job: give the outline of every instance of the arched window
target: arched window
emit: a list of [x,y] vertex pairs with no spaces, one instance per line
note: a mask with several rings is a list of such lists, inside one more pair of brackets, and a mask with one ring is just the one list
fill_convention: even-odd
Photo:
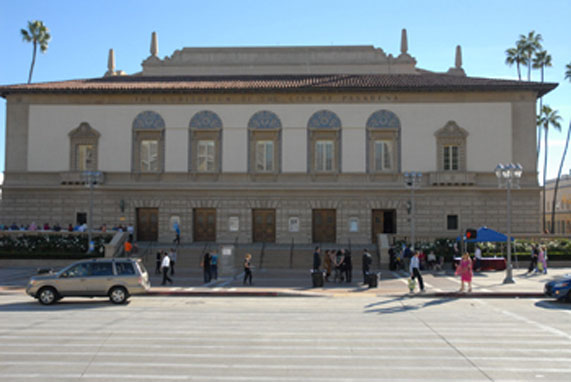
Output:
[[455,121],[449,121],[445,126],[435,132],[437,148],[437,165],[438,171],[466,171],[467,167],[466,158],[466,141],[468,134],[466,130],[458,126]]
[[221,119],[215,112],[204,110],[196,113],[189,122],[189,168],[191,173],[219,173],[221,168],[221,137],[223,124]]
[[322,110],[314,113],[309,119],[307,127],[308,129],[308,172],[312,174],[327,173],[335,174],[341,172],[341,121],[337,115],[333,112],[328,110]]
[[366,123],[367,133],[367,143],[366,147],[367,153],[367,172],[372,173],[387,173],[398,172],[400,169],[400,134],[401,126],[400,121],[396,114],[388,110],[378,110],[370,115]]
[[274,113],[270,111],[259,111],[252,116],[248,123],[248,172],[259,174],[275,174],[281,172],[281,135],[282,125],[278,116]]
[[133,135],[133,148],[132,171],[139,173],[160,173],[164,171],[164,156],[165,151],[164,147],[165,123],[161,115],[153,111],[145,111],[138,114],[135,118],[132,125]]
[[100,134],[86,122],[82,122],[78,127],[74,129],[68,134],[70,141],[70,171],[95,171],[98,167],[98,142]]

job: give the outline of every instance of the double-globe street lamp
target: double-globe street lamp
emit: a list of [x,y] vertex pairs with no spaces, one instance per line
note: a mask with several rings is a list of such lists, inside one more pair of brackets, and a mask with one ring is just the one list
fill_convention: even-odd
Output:
[[422,172],[404,172],[404,181],[405,187],[409,188],[411,193],[410,201],[411,223],[411,249],[414,250],[415,244],[415,204],[414,191],[419,188],[422,181]]
[[93,224],[93,188],[95,184],[101,183],[103,177],[101,171],[84,171],[81,175],[83,180],[89,188],[89,204],[88,227],[88,252],[93,251],[92,234]]
[[519,163],[515,165],[512,163],[506,165],[499,163],[495,169],[495,173],[498,179],[499,187],[501,188],[506,187],[507,193],[507,265],[506,276],[502,283],[506,284],[510,284],[514,283],[511,259],[511,249],[512,245],[511,240],[511,188],[519,188],[519,181],[523,173],[523,168]]

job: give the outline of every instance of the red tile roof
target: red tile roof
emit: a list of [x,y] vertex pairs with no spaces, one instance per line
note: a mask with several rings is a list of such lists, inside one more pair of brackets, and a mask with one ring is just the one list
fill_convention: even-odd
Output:
[[540,96],[554,89],[558,84],[456,76],[441,73],[421,72],[417,74],[342,74],[320,75],[261,75],[207,76],[164,76],[156,77],[136,75],[53,82],[0,86],[0,96],[5,97],[10,94],[27,94],[40,93],[61,94],[68,93],[77,94],[164,93],[230,93],[253,92],[292,92],[315,91],[482,91],[501,91],[524,90],[537,91]]

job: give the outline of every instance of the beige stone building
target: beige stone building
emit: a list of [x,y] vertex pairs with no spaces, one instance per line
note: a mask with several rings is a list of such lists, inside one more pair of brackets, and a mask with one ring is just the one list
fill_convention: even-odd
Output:
[[535,108],[537,98],[555,88],[556,84],[501,80],[465,76],[458,47],[454,66],[442,74],[417,68],[417,61],[408,52],[406,34],[403,30],[401,52],[396,57],[372,46],[221,48],[184,48],[160,60],[156,35],[152,39],[150,56],[142,62],[142,72],[128,75],[116,70],[112,51],[105,76],[98,78],[0,87],[0,95],[7,100],[6,163],[1,220],[6,224],[34,221],[67,224],[85,220],[89,210],[89,193],[81,176],[84,170],[100,171],[102,176],[94,190],[93,226],[133,223],[138,240],[167,242],[173,239],[173,223],[179,220],[183,242],[255,243],[268,242],[282,244],[341,243],[370,244],[379,232],[408,235],[411,229],[410,194],[404,183],[405,172],[421,172],[423,176],[415,193],[415,228],[417,237],[454,237],[468,227],[486,226],[503,231],[506,225],[506,192],[499,188],[493,171],[498,163],[521,163],[525,172],[519,189],[513,191],[513,232],[539,232],[540,210],[535,151],[536,143]]
[[[558,234],[571,234],[571,174],[565,174],[567,175],[562,175],[559,184],[555,208],[555,216],[553,233]],[[545,217],[547,230],[551,232],[554,191],[556,179],[546,181],[546,200]]]

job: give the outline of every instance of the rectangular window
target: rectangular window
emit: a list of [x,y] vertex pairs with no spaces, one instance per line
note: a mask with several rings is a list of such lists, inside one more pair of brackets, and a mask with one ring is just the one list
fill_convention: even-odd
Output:
[[140,152],[141,172],[158,172],[159,170],[158,145],[158,141],[154,140],[142,140],[141,143]]
[[459,151],[459,147],[455,145],[448,145],[443,147],[443,167],[445,171],[454,171],[459,169],[459,159],[458,155]]
[[447,215],[447,230],[457,230],[458,228],[458,215]]
[[375,163],[375,171],[387,171],[392,169],[392,147],[390,141],[383,140],[375,141],[374,147]]
[[78,171],[82,171],[95,170],[93,161],[94,157],[94,145],[89,145],[82,144],[77,146],[77,165],[76,167]]
[[274,169],[274,141],[256,141],[256,172],[272,172]]
[[324,141],[326,140],[320,141],[316,141],[315,152],[315,170],[325,172],[334,171],[334,142],[330,140]]
[[211,140],[199,140],[197,147],[198,152],[197,159],[197,172],[215,172],[215,141]]

